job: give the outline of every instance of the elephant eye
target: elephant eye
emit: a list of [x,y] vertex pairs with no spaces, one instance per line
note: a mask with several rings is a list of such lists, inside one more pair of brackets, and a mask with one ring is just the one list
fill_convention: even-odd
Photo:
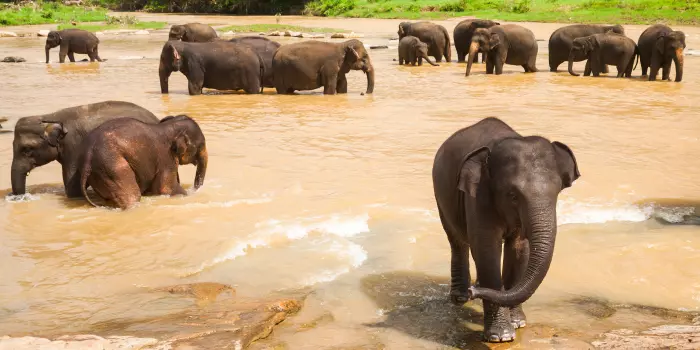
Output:
[[518,199],[517,196],[517,195],[514,191],[510,191],[509,193],[508,191],[508,197],[512,202],[516,203]]
[[31,148],[24,148],[20,151],[26,156],[31,156],[33,152]]

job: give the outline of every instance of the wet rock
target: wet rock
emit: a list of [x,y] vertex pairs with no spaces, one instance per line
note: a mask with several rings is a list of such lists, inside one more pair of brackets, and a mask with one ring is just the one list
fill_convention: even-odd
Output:
[[281,36],[284,34],[278,31],[274,31],[269,33],[266,35],[271,36]]
[[348,33],[333,33],[331,36],[331,38],[361,38],[365,36],[363,34],[359,34],[352,32]]
[[386,45],[374,45],[370,46],[370,49],[388,49],[388,46]]
[[159,343],[157,339],[147,338],[142,338],[123,336],[114,336],[105,338],[94,335],[73,335],[69,336],[63,336],[53,340],[35,337],[22,337],[14,338],[6,336],[0,338],[0,350],[18,349],[29,350],[35,350],[95,349],[165,349],[167,344]]
[[285,31],[283,36],[288,37],[297,37],[301,38],[302,37],[302,33],[301,32],[297,32],[286,30],[288,31]]
[[204,282],[200,283],[183,284],[153,289],[156,291],[182,295],[194,297],[201,300],[212,300],[217,298],[221,294],[226,293],[235,294],[235,289],[229,285],[209,282]]
[[0,62],[9,63],[13,63],[26,62],[26,60],[24,58],[15,56],[7,56]]
[[664,325],[662,326],[654,327],[642,332],[636,332],[624,329],[612,331],[602,335],[603,339],[592,343],[597,349],[634,349],[638,350],[655,349],[696,349],[700,348],[700,326],[682,325]]
[[608,318],[616,313],[616,309],[606,301],[604,300],[587,297],[582,297],[580,298],[574,298],[571,302],[577,306],[581,311],[594,317],[600,319]]
[[63,3],[64,5],[69,6],[78,6],[82,5],[82,0],[64,0]]
[[40,30],[37,32],[37,36],[42,37],[48,36],[48,35],[50,31],[51,30]]
[[232,36],[236,34],[232,31],[228,31],[220,34],[222,35],[220,36]]
[[316,33],[303,33],[302,36],[304,38],[308,38],[312,39],[319,38],[325,38],[325,36],[324,34]]
[[149,31],[145,30],[138,30],[140,31],[133,32],[133,34],[138,35],[149,35],[150,33]]
[[[4,123],[8,121],[8,118],[4,118],[0,117],[0,123]],[[2,129],[3,128],[1,124],[0,125],[0,129]]]
[[7,37],[18,37],[18,35],[16,33],[8,31],[0,31],[0,38]]

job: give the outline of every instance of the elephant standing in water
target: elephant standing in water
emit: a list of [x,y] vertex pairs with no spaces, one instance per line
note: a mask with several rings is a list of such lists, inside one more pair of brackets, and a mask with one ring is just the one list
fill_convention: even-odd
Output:
[[113,202],[122,209],[126,209],[139,202],[142,194],[157,195],[187,195],[178,180],[178,165],[193,164],[197,166],[194,184],[195,189],[201,187],[204,181],[208,160],[205,138],[198,124],[192,119],[184,115],[165,117],[159,124],[151,125],[129,118],[122,118],[109,121],[101,125],[88,134],[81,145],[82,152],[80,172],[80,182],[83,196],[94,206],[98,206],[91,201],[86,192],[87,185],[91,186],[97,194],[105,200]]
[[347,93],[347,83],[346,74],[351,70],[361,70],[367,75],[367,93],[372,93],[374,88],[374,70],[369,55],[364,46],[359,40],[353,39],[340,43],[333,43],[317,41],[307,41],[285,45],[279,48],[273,58],[273,67],[275,86],[278,94],[290,94],[297,90],[313,90],[324,86],[324,94]]
[[232,39],[228,41],[237,44],[242,44],[250,46],[262,59],[264,63],[265,71],[263,81],[263,86],[273,88],[274,86],[274,76],[272,66],[272,62],[274,55],[281,44],[261,36],[245,36]]
[[472,37],[472,41],[470,45],[465,76],[469,76],[473,62],[477,52],[482,52],[487,55],[486,62],[486,74],[494,74],[494,69],[496,75],[502,74],[503,64],[518,65],[523,67],[526,73],[537,72],[536,63],[538,48],[534,34],[530,30],[518,25],[509,24],[477,29]]
[[80,197],[82,193],[77,173],[78,167],[79,149],[85,135],[106,121],[118,118],[129,117],[145,123],[156,124],[160,121],[153,113],[133,103],[118,101],[107,101],[97,103],[66,108],[52,113],[41,115],[20,118],[14,127],[13,154],[11,172],[12,194],[17,195],[26,194],[26,178],[31,170],[57,160],[62,166],[63,183],[65,187],[65,192],[68,197]]
[[417,65],[422,65],[422,60],[425,59],[431,66],[439,66],[430,60],[428,53],[428,46],[417,38],[413,36],[406,36],[400,40],[398,49],[399,53],[399,65],[408,64]]
[[95,34],[84,30],[76,29],[68,29],[59,31],[50,31],[46,40],[45,49],[46,63],[49,63],[49,53],[50,49],[55,47],[60,46],[59,57],[59,62],[64,64],[66,54],[71,62],[75,62],[74,53],[83,54],[87,54],[91,62],[97,61],[102,62],[103,60],[99,57],[98,50],[99,40]]
[[[603,34],[609,31],[619,34],[624,35],[625,31],[623,27],[619,25],[607,26],[583,24],[576,24],[562,27],[553,32],[549,40],[549,61],[550,71],[556,72],[559,65],[567,61],[573,44],[573,40],[577,38],[590,36],[596,34]],[[608,73],[608,69],[606,65],[602,73]]]
[[449,35],[447,31],[443,26],[434,24],[429,22],[417,22],[413,23],[409,22],[402,22],[399,24],[398,35],[400,40],[409,35],[417,37],[421,41],[428,44],[428,54],[434,57],[437,62],[441,62],[444,55],[446,62],[451,62],[451,44]]
[[208,25],[199,23],[189,23],[182,25],[173,25],[170,30],[169,35],[169,40],[181,40],[185,42],[210,42],[218,39],[217,31]]
[[574,39],[568,62],[568,70],[571,75],[580,76],[573,71],[573,62],[587,59],[584,75],[588,76],[592,73],[596,77],[603,72],[603,69],[606,64],[616,65],[618,73],[616,77],[630,77],[634,67],[634,62],[638,52],[637,47],[633,40],[625,36],[611,32],[603,34],[596,34],[589,36]]
[[651,68],[649,76],[649,81],[655,81],[659,68],[662,68],[662,80],[670,80],[670,68],[672,61],[675,65],[676,73],[675,82],[682,82],[684,58],[683,52],[686,47],[685,38],[685,34],[680,31],[674,31],[669,27],[665,25],[657,24],[646,29],[641,35],[638,42],[640,57],[640,61],[642,68],[642,75],[647,75],[647,68]]
[[[437,151],[432,171],[434,190],[441,221],[451,247],[451,297],[453,302],[461,304],[473,298],[484,299],[484,338],[491,342],[512,341],[515,337],[515,329],[527,325],[521,304],[530,298],[544,279],[552,259],[556,233],[556,205],[559,192],[570,186],[580,176],[573,152],[565,144],[536,136],[521,136],[498,118],[487,118],[477,123],[458,131],[447,139]],[[469,253],[470,249],[476,264],[478,287],[470,287]],[[502,243],[504,247],[503,269],[501,269]]]
[[[472,37],[476,29],[481,28],[490,28],[501,23],[489,20],[475,19],[468,19],[458,23],[453,32],[454,43],[458,56],[458,62],[464,62],[468,53],[469,47],[472,41]],[[486,55],[482,53],[482,62],[486,61]],[[477,55],[474,55],[474,62],[478,63]]]

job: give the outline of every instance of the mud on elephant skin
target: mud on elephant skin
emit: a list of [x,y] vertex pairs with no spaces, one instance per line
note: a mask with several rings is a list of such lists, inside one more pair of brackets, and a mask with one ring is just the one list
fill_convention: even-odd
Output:
[[64,64],[66,54],[71,62],[75,62],[74,53],[83,54],[87,54],[91,62],[97,61],[102,62],[103,60],[99,57],[98,50],[99,40],[95,34],[84,30],[76,29],[68,29],[59,31],[51,31],[47,36],[45,47],[46,63],[49,63],[49,50],[60,45],[59,58],[59,62]]
[[[559,193],[571,185],[580,176],[573,152],[565,144],[536,136],[523,137],[498,118],[488,118],[458,131],[446,140],[436,153],[432,172],[435,197],[441,221],[451,247],[451,283],[450,292],[453,302],[460,304],[476,297],[484,300],[484,339],[493,342],[512,341],[515,337],[515,329],[527,325],[521,304],[531,297],[544,279],[551,263],[557,229],[556,222],[556,205]],[[479,287],[470,287],[469,255],[470,250],[475,261]],[[501,269],[501,253],[503,244],[504,260]]]
[[[603,34],[610,31],[619,34],[624,35],[626,30],[620,25],[604,26],[600,25],[582,24],[576,24],[559,28],[553,32],[550,37],[548,46],[549,54],[549,61],[550,71],[555,72],[562,63],[567,62],[573,44],[573,40],[577,38],[590,36],[596,34]],[[607,65],[602,73],[608,73]]]
[[261,36],[245,36],[243,37],[237,37],[230,40],[228,42],[247,45],[253,49],[262,59],[264,63],[265,69],[263,84],[264,87],[274,88],[274,77],[272,65],[272,62],[274,55],[281,44],[277,42]]
[[623,35],[610,32],[602,34],[596,34],[589,36],[574,39],[568,62],[568,70],[571,75],[576,76],[580,76],[573,71],[573,62],[587,59],[584,75],[588,76],[591,74],[596,77],[604,71],[604,66],[608,64],[617,66],[617,77],[631,77],[638,51],[637,46],[633,40]]
[[422,65],[422,60],[425,59],[431,66],[439,66],[439,65],[431,61],[428,55],[428,45],[422,42],[417,38],[413,36],[406,36],[400,40],[398,48],[399,54],[399,65],[403,65],[404,63],[414,65]]
[[[489,20],[475,19],[468,19],[458,23],[453,32],[454,43],[458,58],[458,63],[464,62],[468,53],[469,47],[472,41],[472,37],[476,29],[481,28],[490,28],[501,23]],[[473,60],[474,64],[478,62],[478,54],[475,54]],[[486,55],[482,53],[482,62],[486,62]]]
[[20,118],[14,127],[13,156],[11,171],[12,194],[17,195],[26,194],[26,180],[31,170],[57,160],[62,166],[63,183],[65,187],[65,192],[68,197],[81,197],[82,193],[77,173],[78,165],[79,149],[85,135],[106,121],[127,116],[146,123],[156,124],[160,121],[153,113],[133,103],[118,101],[106,101],[97,103],[66,108],[47,114]]
[[210,42],[218,39],[217,31],[208,25],[199,23],[189,23],[182,25],[174,25],[170,28],[169,35],[169,40],[180,40],[186,42]]
[[443,26],[428,22],[400,22],[398,29],[398,36],[400,40],[409,35],[417,37],[421,41],[428,45],[428,55],[433,56],[436,62],[441,62],[444,55],[444,57],[446,62],[451,62],[451,46],[449,34]]
[[346,74],[351,70],[360,70],[367,75],[367,93],[373,93],[374,87],[374,70],[368,53],[361,41],[353,39],[340,43],[332,43],[313,40],[285,45],[279,48],[273,58],[273,67],[275,86],[278,94],[290,94],[298,90],[313,90],[323,86],[325,94],[347,93],[347,83]]
[[646,29],[641,35],[638,42],[640,57],[640,61],[642,68],[642,75],[646,77],[648,67],[650,70],[648,77],[649,81],[655,81],[658,74],[659,69],[662,69],[662,80],[670,80],[670,69],[672,61],[675,66],[675,82],[681,82],[683,77],[684,55],[684,50],[686,46],[684,33],[680,31],[673,31],[670,27],[661,24],[657,24]]
[[470,74],[474,58],[479,51],[486,55],[486,73],[499,75],[502,74],[504,64],[514,65],[518,65],[523,67],[526,73],[537,72],[536,61],[538,50],[538,46],[533,32],[521,26],[512,24],[506,25],[499,25],[488,28],[480,28],[476,29],[469,47],[465,76],[469,76]]
[[101,197],[108,202],[112,202],[122,209],[127,209],[139,202],[142,194],[153,195],[187,195],[186,191],[181,187],[178,178],[178,165],[192,164],[197,166],[193,187],[197,189],[203,185],[207,167],[208,157],[205,138],[198,124],[187,115],[167,116],[157,124],[148,124],[128,118],[115,119],[104,123],[89,133],[81,145],[80,181],[83,195],[93,206],[97,206],[88,196],[86,190],[88,184]]

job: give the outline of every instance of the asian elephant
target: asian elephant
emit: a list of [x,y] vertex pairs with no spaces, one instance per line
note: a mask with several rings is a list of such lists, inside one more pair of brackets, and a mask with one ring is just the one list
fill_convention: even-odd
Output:
[[[490,28],[501,23],[489,20],[475,19],[468,19],[460,22],[454,29],[453,35],[455,47],[458,55],[458,62],[464,62],[468,53],[469,47],[472,41],[472,37],[476,29],[481,28]],[[478,62],[477,55],[479,54],[474,54],[474,63]],[[485,62],[486,56],[482,53],[482,62]]]
[[230,42],[238,44],[244,44],[249,46],[264,60],[265,72],[263,80],[263,86],[272,88],[274,85],[274,76],[272,66],[272,62],[274,54],[281,45],[280,43],[261,36],[245,36],[231,39]]
[[574,39],[568,62],[568,70],[571,75],[580,76],[573,71],[573,62],[588,59],[585,70],[584,75],[587,76],[591,74],[596,77],[603,72],[603,66],[607,64],[616,65],[618,73],[616,77],[631,77],[638,51],[637,46],[633,40],[623,35],[610,32],[602,34],[596,34],[589,36]]
[[203,88],[210,88],[220,90],[243,90],[249,94],[263,93],[263,80],[265,73],[264,60],[251,47],[226,41],[219,41],[203,43],[193,43],[178,41],[168,41],[164,46],[161,53],[159,69],[161,92],[165,94],[169,92],[168,80],[172,72],[179,71],[188,78],[188,90],[190,95],[200,95]]
[[417,38],[413,36],[406,36],[400,40],[398,48],[399,54],[399,65],[408,64],[417,65],[422,65],[422,60],[425,59],[430,64],[434,66],[439,66],[431,61],[428,55],[428,45],[422,42]]
[[169,34],[169,40],[180,40],[186,42],[210,42],[218,39],[217,31],[208,25],[199,23],[189,23],[182,25],[175,25],[171,26]]
[[127,209],[139,202],[142,194],[153,195],[187,195],[178,180],[178,165],[193,164],[197,166],[194,182],[194,189],[201,187],[204,181],[208,160],[205,138],[198,124],[192,119],[184,115],[166,117],[159,124],[148,124],[129,118],[121,118],[106,122],[89,133],[84,140],[81,146],[80,180],[82,195],[94,206],[98,206],[87,196],[86,187],[90,185],[98,195],[108,202],[112,202],[122,209]]
[[79,149],[85,135],[103,123],[110,120],[123,117],[129,117],[145,123],[155,124],[159,122],[158,118],[151,112],[133,103],[118,101],[107,101],[97,103],[71,107],[47,114],[20,118],[14,127],[13,154],[11,172],[12,194],[17,195],[26,194],[26,178],[31,170],[56,160],[62,165],[62,174],[65,192],[68,197],[78,197],[82,195],[79,178],[77,174],[78,166]]
[[[611,31],[618,34],[624,35],[626,30],[620,25],[607,26],[584,24],[576,24],[559,28],[550,35],[548,48],[549,50],[549,61],[550,71],[555,72],[562,63],[568,61],[569,55],[573,44],[573,40],[577,38],[590,36],[596,34],[602,34]],[[603,73],[608,73],[608,69],[606,65]]]
[[414,36],[424,43],[428,44],[428,54],[434,57],[437,62],[441,62],[444,55],[446,62],[451,62],[451,44],[449,35],[447,31],[443,26],[423,21],[425,22],[400,22],[398,32],[399,40],[408,35]]
[[66,54],[71,62],[75,62],[74,53],[83,54],[87,54],[92,62],[97,61],[102,62],[103,60],[99,57],[98,50],[99,40],[95,34],[84,30],[76,29],[68,29],[59,31],[50,31],[46,40],[45,49],[46,63],[49,63],[49,53],[50,49],[55,47],[60,46],[59,57],[59,62],[64,64]]
[[518,65],[523,67],[526,73],[537,72],[536,63],[538,48],[534,34],[530,30],[518,25],[511,24],[494,26],[490,28],[480,28],[475,30],[469,49],[469,53],[467,61],[467,66],[465,75],[469,76],[474,58],[478,51],[486,54],[486,74],[494,74],[494,68],[496,75],[502,74],[503,64]]
[[638,42],[638,46],[640,55],[640,61],[642,68],[642,75],[647,76],[647,68],[651,68],[649,76],[649,81],[655,81],[659,68],[662,68],[662,80],[670,80],[670,71],[671,61],[675,64],[676,75],[675,76],[675,82],[681,82],[683,75],[684,56],[683,52],[686,46],[685,39],[685,34],[681,31],[673,31],[670,27],[661,24],[657,24],[646,29],[641,35]]
[[340,43],[332,43],[313,40],[285,45],[279,48],[273,58],[273,67],[275,86],[278,94],[290,94],[297,90],[313,90],[324,86],[324,94],[347,93],[347,85],[346,74],[351,70],[361,70],[367,75],[367,94],[372,93],[374,88],[374,70],[368,53],[363,44],[359,40],[353,39]]
[[[526,318],[520,305],[532,296],[547,274],[552,258],[557,229],[556,218],[556,206],[559,192],[571,185],[580,175],[575,157],[570,148],[563,143],[550,141],[540,136],[522,136],[501,120],[491,117],[458,131],[448,138],[437,151],[432,171],[434,191],[440,218],[451,248],[451,300],[459,305],[473,298],[482,298],[484,306],[484,338],[491,342],[513,341],[515,337],[515,329],[526,326]],[[470,286],[469,254],[470,250],[476,265],[478,286]],[[504,257],[501,269],[502,243]]]

